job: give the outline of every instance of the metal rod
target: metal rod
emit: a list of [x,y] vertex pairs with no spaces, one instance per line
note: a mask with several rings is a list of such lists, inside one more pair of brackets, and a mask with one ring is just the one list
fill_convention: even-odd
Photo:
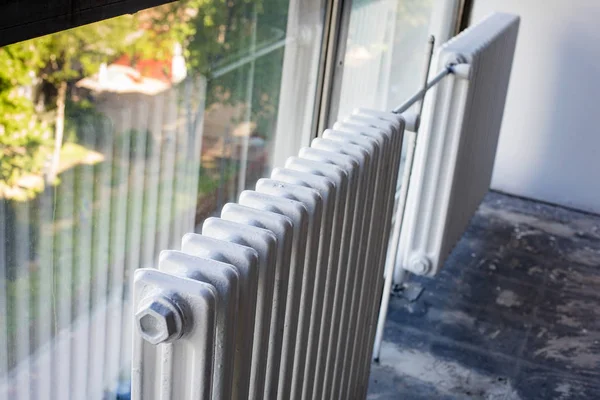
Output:
[[402,104],[394,109],[392,112],[398,114],[402,113],[409,109],[415,103],[423,98],[426,92],[438,83],[445,77],[453,72],[454,64],[449,64],[446,68],[437,74],[432,80],[428,82],[426,86]]
[[[426,51],[425,63],[423,76],[423,80],[422,91],[426,91],[427,89],[429,73],[430,73],[431,64],[435,42],[435,37],[432,35],[430,35],[428,41]],[[425,93],[422,98],[418,102],[418,112],[419,120],[422,113],[424,103]],[[415,132],[418,132],[419,123],[417,125]]]

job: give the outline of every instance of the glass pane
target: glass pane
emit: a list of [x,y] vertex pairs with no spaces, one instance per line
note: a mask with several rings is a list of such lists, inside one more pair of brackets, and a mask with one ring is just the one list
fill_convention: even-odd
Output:
[[419,89],[426,44],[429,31],[429,24],[433,8],[433,0],[358,0],[352,2],[352,6],[347,40],[338,113],[333,118],[348,116],[355,107],[364,107],[382,110],[390,110],[410,97]]
[[[219,213],[223,204],[236,198],[270,170],[277,134],[291,141],[304,133],[304,125],[290,129],[278,122],[278,115],[300,114],[298,120],[311,120],[314,85],[305,85],[290,94],[290,80],[316,81],[324,8],[318,0],[310,13],[304,13],[296,0],[254,0],[239,2],[186,0],[0,48],[0,398],[100,399],[129,398],[131,325],[130,280],[136,267],[154,267],[160,250],[178,248],[183,233],[199,230],[205,218]],[[295,103],[309,104],[299,110]],[[302,26],[302,41],[296,40]]]

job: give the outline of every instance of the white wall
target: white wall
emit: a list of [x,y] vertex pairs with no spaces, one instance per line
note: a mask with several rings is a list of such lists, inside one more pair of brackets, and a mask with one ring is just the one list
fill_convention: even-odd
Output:
[[503,11],[521,15],[521,24],[491,188],[514,194],[589,211],[600,214],[600,0],[475,0],[470,22],[477,22],[493,11]]

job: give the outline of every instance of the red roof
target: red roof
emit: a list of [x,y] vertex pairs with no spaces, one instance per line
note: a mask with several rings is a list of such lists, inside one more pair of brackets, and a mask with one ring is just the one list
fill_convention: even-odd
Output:
[[156,79],[168,83],[172,82],[171,66],[172,62],[171,60],[138,59],[133,64],[129,55],[125,54],[118,58],[114,63],[117,65],[129,66],[139,72],[141,76]]

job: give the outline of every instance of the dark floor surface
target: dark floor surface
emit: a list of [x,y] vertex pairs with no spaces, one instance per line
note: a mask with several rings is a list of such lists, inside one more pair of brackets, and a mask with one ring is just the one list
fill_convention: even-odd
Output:
[[380,363],[372,366],[368,399],[491,399],[495,400],[540,399],[600,399],[600,217],[491,192],[487,195],[464,236],[457,245],[439,274],[431,279],[416,277],[410,280],[421,284],[426,288],[417,301],[410,303],[399,296],[391,299]]

